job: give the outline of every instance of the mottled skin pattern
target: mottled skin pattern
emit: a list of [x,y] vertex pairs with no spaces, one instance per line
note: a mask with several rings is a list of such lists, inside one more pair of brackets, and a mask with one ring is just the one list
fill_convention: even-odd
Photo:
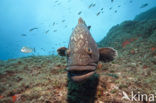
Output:
[[[90,33],[90,32],[84,21],[81,20],[83,19],[79,19],[79,23],[78,24],[74,30],[70,38],[69,46],[68,48],[70,51],[70,53],[68,57],[67,56],[68,60],[68,66],[92,66],[90,65],[96,66],[98,62],[99,58],[99,52],[96,44]],[[92,50],[92,54],[90,56],[89,53],[87,51],[89,48],[91,52]]]
[[98,48],[95,41],[94,40],[91,35],[90,30],[89,30],[91,26],[89,26],[87,27],[86,23],[81,19],[83,18],[79,18],[78,23],[74,30],[73,31],[71,36],[70,39],[69,43],[68,48],[64,47],[60,48],[57,50],[59,55],[63,56],[67,56],[67,67],[68,75],[73,81],[77,81],[77,82],[85,80],[92,76],[94,74],[97,67],[98,61],[108,62],[113,60],[117,53],[116,52],[113,48],[102,48],[98,49]]
[[68,49],[70,52],[67,57],[68,71],[83,71],[88,70],[90,71],[86,73],[81,75],[78,75],[71,73],[71,76],[69,72],[69,76],[75,81],[81,81],[88,78],[95,73],[94,71],[96,68],[99,58],[99,52],[96,43],[92,37],[88,28],[84,21],[80,18],[77,25],[71,35],[69,44]]

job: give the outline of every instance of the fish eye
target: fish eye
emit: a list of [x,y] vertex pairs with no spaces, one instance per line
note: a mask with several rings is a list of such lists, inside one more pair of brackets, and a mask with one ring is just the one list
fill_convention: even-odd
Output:
[[91,50],[91,48],[88,48],[89,53]]
[[86,52],[90,55],[92,54],[92,49],[90,48],[86,48]]

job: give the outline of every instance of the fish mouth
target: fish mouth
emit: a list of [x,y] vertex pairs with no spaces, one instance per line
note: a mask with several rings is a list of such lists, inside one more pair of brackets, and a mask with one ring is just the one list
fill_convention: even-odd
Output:
[[96,66],[69,66],[67,69],[69,77],[74,81],[76,82],[80,82],[86,80],[94,74],[96,69]]

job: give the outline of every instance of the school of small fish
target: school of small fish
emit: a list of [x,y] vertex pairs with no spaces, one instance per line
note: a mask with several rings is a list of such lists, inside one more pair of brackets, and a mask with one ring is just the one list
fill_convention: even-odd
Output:
[[[25,47],[25,46],[21,48],[21,52],[24,53],[31,53],[35,50],[34,49],[27,47]],[[102,15],[100,14],[104,13],[104,8],[101,8],[100,11],[99,10],[96,14],[96,16]],[[95,7],[96,5],[96,3],[91,3],[88,7],[88,9],[91,9]],[[148,6],[150,4],[147,3],[145,3],[141,5],[140,8],[144,8]],[[36,27],[32,27],[34,28],[30,28],[29,31],[30,32],[32,32],[40,28]],[[57,5],[60,5],[62,3],[58,0],[57,0],[53,2]],[[58,24],[56,21],[53,21],[52,25],[53,27]],[[82,15],[83,13],[83,11],[80,11],[76,14],[78,15]],[[21,34],[22,37],[26,37],[28,35],[24,33]],[[50,30],[49,29],[45,31],[45,34],[49,34]],[[52,32],[54,33],[58,31],[57,29],[53,29]],[[67,21],[64,19],[60,21],[63,23],[64,23]],[[114,3],[116,1],[114,0],[110,0],[111,3]],[[114,10],[114,13],[118,13],[118,10]],[[113,8],[114,7],[109,7],[109,10],[112,10]],[[133,0],[130,0],[129,3],[133,3]],[[69,26],[65,25],[64,28],[67,28]],[[122,6],[120,5],[116,6],[119,8]],[[67,1],[70,2],[70,0]],[[72,29],[73,31],[73,28]]]

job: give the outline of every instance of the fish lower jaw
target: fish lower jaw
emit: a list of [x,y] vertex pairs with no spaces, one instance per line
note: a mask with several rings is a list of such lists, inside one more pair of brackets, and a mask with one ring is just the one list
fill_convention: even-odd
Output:
[[95,71],[92,71],[86,74],[76,76],[75,74],[75,76],[71,76],[71,79],[76,82],[80,82],[86,80],[94,74],[95,74]]
[[78,82],[85,80],[92,76],[95,72],[96,68],[96,66],[91,66],[93,65],[89,66],[91,65],[86,66],[82,66],[78,65],[79,66],[68,66],[67,70],[68,72],[69,77],[73,80],[73,81]]

